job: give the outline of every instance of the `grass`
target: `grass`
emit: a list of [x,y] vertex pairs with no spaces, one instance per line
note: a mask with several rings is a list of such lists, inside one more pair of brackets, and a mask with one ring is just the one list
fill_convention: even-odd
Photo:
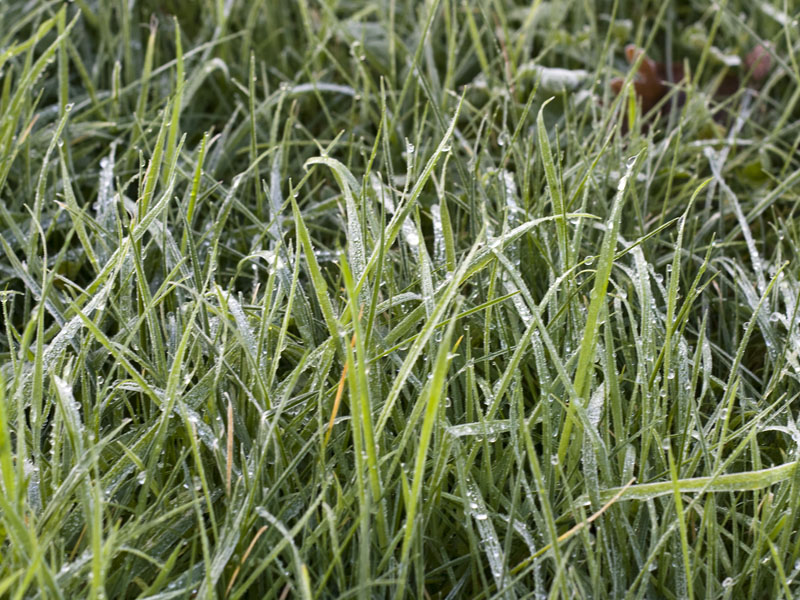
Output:
[[[229,1],[11,0],[0,7],[0,598],[796,598],[800,592],[800,378],[798,189],[800,130],[797,7],[777,0],[704,2],[445,0]],[[641,114],[622,48],[634,42],[658,60],[685,60],[689,75],[657,121]],[[731,60],[768,41],[773,67],[757,92],[743,87],[725,99],[713,94]],[[616,76],[628,77],[618,98],[608,84]]]

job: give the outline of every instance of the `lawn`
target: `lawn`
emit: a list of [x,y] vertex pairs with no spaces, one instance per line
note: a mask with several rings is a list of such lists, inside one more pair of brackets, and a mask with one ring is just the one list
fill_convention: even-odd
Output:
[[0,12],[0,597],[18,599],[489,598],[797,598],[800,594],[800,34],[800,8],[791,0],[424,0],[5,0]]

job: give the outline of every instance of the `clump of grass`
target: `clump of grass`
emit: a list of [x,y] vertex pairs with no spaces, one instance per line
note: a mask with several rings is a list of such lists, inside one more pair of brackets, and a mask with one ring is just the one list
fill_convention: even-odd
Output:
[[[72,4],[7,2],[0,6],[0,315],[0,594],[11,597],[182,598],[795,597],[800,591],[800,518],[797,218],[798,41],[783,3],[653,4],[599,2],[591,13],[582,4],[482,2],[120,2],[79,0]],[[687,99],[653,120],[642,113],[622,52],[632,42],[658,60],[686,60],[691,77],[680,86]],[[772,53],[773,69],[757,93],[743,89],[719,104],[713,93],[731,57],[758,43]],[[608,83],[623,76],[618,97]]]

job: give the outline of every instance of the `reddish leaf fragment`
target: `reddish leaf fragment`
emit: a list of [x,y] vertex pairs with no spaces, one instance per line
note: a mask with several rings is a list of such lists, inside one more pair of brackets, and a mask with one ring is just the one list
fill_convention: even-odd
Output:
[[757,44],[745,57],[746,72],[749,72],[753,83],[760,83],[768,74],[771,67],[771,57],[766,47],[761,44]]
[[[679,64],[672,64],[671,77],[668,76],[666,65],[657,62],[645,55],[641,60],[639,68],[634,78],[633,84],[635,93],[641,103],[644,114],[648,112],[669,92],[669,83],[680,81],[684,77],[683,67]],[[634,64],[643,51],[631,43],[625,49],[626,58],[629,64]],[[621,91],[624,79],[616,78],[611,81],[611,88],[617,95]]]
[[[633,81],[635,95],[641,103],[643,113],[648,113],[668,94],[671,85],[684,79],[684,69],[680,63],[673,63],[669,72],[667,66],[643,55]],[[743,69],[737,74],[736,72],[726,74],[719,83],[713,95],[718,101],[731,96],[742,88],[742,78],[749,73],[748,83],[754,87],[765,79],[771,69],[771,58],[768,48],[762,44],[758,44],[745,56]],[[625,49],[625,56],[629,64],[634,64],[644,51],[630,43]],[[615,94],[620,94],[624,82],[624,78],[614,78],[609,84]],[[678,93],[677,102],[680,107],[685,100],[684,93]],[[662,106],[662,112],[666,112],[669,106]]]

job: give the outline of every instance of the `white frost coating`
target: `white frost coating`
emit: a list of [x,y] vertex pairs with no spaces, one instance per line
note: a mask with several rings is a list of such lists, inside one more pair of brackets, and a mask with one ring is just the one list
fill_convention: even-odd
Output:
[[518,73],[523,74],[529,74],[540,77],[540,86],[543,90],[548,92],[569,91],[575,89],[590,77],[589,71],[581,69],[574,70],[559,68],[546,67],[530,62],[521,66]]
[[355,89],[349,86],[329,83],[320,82],[316,83],[309,83],[301,84],[288,88],[288,94],[298,94],[318,91],[340,93],[345,95],[354,96],[356,95]]
[[604,384],[598,387],[593,393],[587,407],[587,416],[591,424],[596,428],[599,424],[602,414],[605,396]]
[[[267,250],[265,251],[258,251],[251,254],[246,258],[261,258],[265,260],[270,268],[275,269],[282,269],[285,265],[283,259],[274,251]],[[321,252],[315,252],[319,261]],[[331,258],[327,258],[327,260],[331,260]]]
[[100,225],[107,229],[113,229],[114,212],[114,206],[118,199],[117,195],[113,193],[113,180],[115,164],[115,153],[116,145],[112,143],[109,155],[100,159],[100,170],[97,200],[93,206],[97,215],[97,220]]
[[[522,293],[516,293],[521,291],[518,285],[518,281],[512,281],[509,275],[509,269],[514,269],[503,256],[504,260],[503,262],[506,269],[503,277],[505,289],[509,293],[515,293],[511,300],[515,307],[520,318],[527,328],[530,326],[534,319],[532,312],[529,309],[524,297]],[[513,272],[515,276],[517,272],[515,268]]]
[[410,247],[415,248],[419,245],[420,239],[414,222],[410,216],[407,216],[402,225],[402,231],[405,241]]
[[[210,427],[202,420],[198,414],[188,406],[182,407],[186,412],[187,417],[197,435],[203,443],[209,450],[213,451],[220,447],[219,441]],[[221,453],[223,458],[227,458],[227,453],[224,446],[222,446]],[[238,466],[232,465],[234,472],[238,473]],[[176,413],[180,408],[176,407]]]
[[403,223],[403,231],[406,242],[408,245],[415,248],[419,246],[419,236],[416,230],[413,225],[409,226],[408,219]]
[[636,451],[633,445],[629,444],[626,448],[624,462],[623,461],[622,480],[626,481],[630,480],[633,475],[636,462]]
[[[767,284],[762,267],[763,263],[749,226],[748,220],[744,214],[735,192],[729,187],[722,175],[722,169],[729,152],[730,147],[718,152],[708,147],[703,149],[703,153],[707,159],[716,183],[728,198],[728,203],[733,209],[741,228],[750,257],[753,271],[756,276],[759,294],[763,295],[766,291]],[[743,110],[744,116],[748,116],[751,110]],[[740,128],[739,122],[741,118],[740,114],[736,124]]]
[[592,100],[599,104],[599,100],[595,94],[588,90],[579,90],[573,95],[572,100],[575,106],[579,106],[584,102],[588,100]]
[[83,451],[80,433],[83,428],[81,422],[78,404],[74,399],[72,386],[63,379],[55,375],[53,376],[65,420],[69,423],[69,427],[78,435],[73,441],[76,445],[74,451],[80,455]]
[[467,481],[466,485],[467,501],[467,513],[475,519],[476,524],[484,551],[495,583],[501,588],[505,567],[505,556],[500,542],[492,522],[488,517],[488,512],[480,492],[475,484],[471,481]]
[[378,176],[374,173],[370,173],[370,185],[373,191],[376,196],[384,206],[389,214],[393,215],[396,209],[390,192]]
[[217,291],[222,298],[224,298],[233,317],[243,341],[246,349],[252,360],[257,361],[257,345],[254,334],[248,322],[241,305],[235,297],[231,294],[217,286]]
[[[346,212],[347,246],[348,256],[355,281],[359,281],[363,274],[365,266],[365,252],[362,234],[362,221],[360,217],[356,199],[361,197],[361,186],[345,165],[336,159],[324,155],[319,157],[313,157],[307,160],[304,165],[305,170],[312,165],[324,165],[331,169],[339,186],[345,202]],[[362,299],[366,301],[366,296]]]
[[790,16],[784,12],[772,6],[766,2],[758,2],[756,4],[764,14],[770,17],[782,26],[789,26],[792,20]]
[[495,436],[499,433],[509,432],[512,429],[511,420],[495,420],[497,421],[476,422],[446,427],[448,433],[454,437],[475,436],[485,436],[490,437]]
[[92,558],[92,554],[90,550],[86,550],[79,555],[74,561],[63,563],[56,577],[57,582],[60,584],[67,581],[81,571]]
[[737,55],[733,54],[727,54],[722,51],[714,46],[710,47],[710,54],[716,59],[728,67],[737,67],[741,66],[742,62],[741,58]]
[[627,185],[627,182],[631,174],[632,163],[630,164],[624,175],[620,178],[617,190],[620,194],[624,193],[625,189]]
[[[100,276],[110,269],[114,271],[107,276],[106,283],[84,307],[81,312],[88,318],[93,311],[103,309],[121,263],[120,256],[127,254],[129,240],[127,236],[109,259]],[[49,345],[45,349],[43,355],[43,366],[45,371],[49,371],[61,355],[69,342],[78,332],[83,325],[83,321],[80,315],[74,315],[62,328]]]
[[[348,183],[343,180],[343,192],[345,197],[347,217],[348,243],[348,256],[353,270],[353,274],[356,281],[360,279],[363,274],[366,265],[364,242],[362,237],[361,224],[358,213],[358,209],[352,192],[348,187]],[[366,287],[363,292],[366,293]]]
[[537,550],[536,544],[532,534],[524,523],[519,520],[515,519],[512,521],[508,515],[501,515],[500,518],[506,522],[512,524],[513,528],[524,541],[532,555],[536,554]]
[[[391,191],[381,181],[375,174],[371,174],[370,179],[370,184],[373,190],[384,206],[388,214],[394,215],[396,208],[392,199]],[[403,222],[401,229],[404,238],[407,244],[412,248],[416,248],[420,244],[420,239],[414,222],[410,215]]]
[[518,189],[514,178],[514,174],[510,171],[505,169],[501,169],[499,174],[504,186],[504,201],[506,205],[508,214],[508,224],[512,227],[517,226],[524,218],[524,211],[518,201]]
[[443,264],[445,260],[445,250],[443,224],[442,222],[440,205],[438,203],[431,206],[431,211],[434,239],[434,259],[436,264]]
[[42,511],[42,507],[40,485],[39,468],[25,458],[22,465],[26,476],[29,479],[27,493],[29,506],[39,515]]
[[500,175],[504,184],[506,195],[506,202],[513,202],[513,206],[515,210],[520,210],[518,205],[515,200],[517,195],[517,188],[513,173],[506,169],[500,169]]

